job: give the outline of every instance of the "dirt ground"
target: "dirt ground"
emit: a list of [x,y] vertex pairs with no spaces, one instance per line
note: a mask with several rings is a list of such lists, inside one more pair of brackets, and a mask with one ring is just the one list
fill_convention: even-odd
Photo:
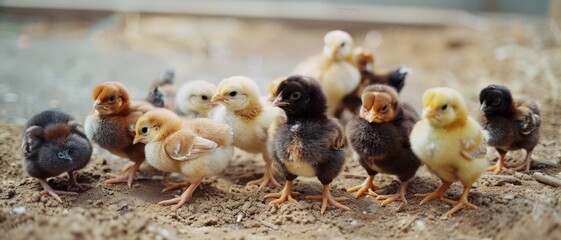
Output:
[[[484,26],[434,27],[379,26],[330,26],[312,27],[266,21],[199,19],[180,17],[144,16],[141,37],[129,34],[114,22],[107,28],[107,20],[81,20],[79,24],[45,18],[8,20],[19,23],[11,31],[19,34],[0,34],[0,41],[10,45],[0,47],[4,59],[9,59],[0,74],[6,82],[1,83],[0,144],[0,239],[281,239],[288,238],[311,239],[360,239],[369,238],[392,239],[561,239],[561,190],[538,182],[531,176],[537,171],[561,178],[561,128],[560,69],[552,66],[561,66],[561,44],[544,21],[531,21],[482,18]],[[346,204],[352,209],[346,212],[329,207],[324,216],[319,213],[320,203],[297,198],[299,203],[270,207],[262,196],[281,188],[258,192],[255,187],[245,187],[245,183],[259,177],[263,170],[263,163],[260,157],[240,152],[233,158],[227,170],[220,176],[205,180],[188,203],[177,211],[155,204],[180,192],[160,194],[163,187],[162,173],[144,165],[135,184],[130,189],[123,184],[111,185],[102,184],[106,173],[115,172],[127,162],[97,149],[88,167],[78,172],[78,181],[92,183],[94,187],[75,196],[64,196],[62,204],[39,194],[40,186],[36,180],[25,175],[20,164],[21,122],[34,113],[49,107],[59,107],[79,117],[85,116],[91,105],[89,94],[94,83],[111,78],[119,79],[132,88],[133,96],[140,96],[159,71],[167,65],[183,62],[178,69],[180,79],[206,77],[215,82],[230,74],[246,74],[255,77],[264,89],[268,80],[291,70],[300,60],[319,51],[322,34],[334,27],[347,28],[357,39],[357,43],[367,45],[376,50],[377,66],[390,67],[405,63],[414,70],[402,94],[403,99],[419,107],[422,92],[432,86],[446,85],[459,89],[467,99],[473,112],[477,111],[477,94],[481,88],[491,83],[501,83],[509,86],[514,93],[527,95],[542,101],[542,138],[533,155],[536,163],[530,172],[509,172],[501,175],[484,174],[473,187],[469,198],[480,210],[465,209],[450,218],[441,217],[451,206],[435,200],[421,207],[413,194],[430,192],[441,183],[423,167],[407,190],[407,204],[395,203],[380,208],[380,202],[370,197],[355,198],[345,190],[365,180],[365,172],[349,155],[344,170],[332,185],[332,194],[351,198]],[[155,29],[163,24],[173,30],[186,24],[224,27],[220,31],[201,27],[198,32],[171,38],[170,33]],[[184,48],[180,40],[197,34],[204,39],[215,39],[210,44],[216,47],[202,50],[191,40],[188,53],[174,53],[169,49]],[[293,189],[305,195],[321,193],[321,184],[315,179],[298,178]],[[85,41],[96,50],[82,52],[85,58],[92,57],[96,62],[110,59],[114,62],[97,65],[92,71],[86,66],[91,63],[73,55],[72,51]],[[383,186],[378,193],[393,193],[399,188],[395,177],[381,174],[375,180]],[[67,175],[48,180],[55,189],[67,188]],[[456,182],[448,192],[449,198],[458,199],[461,193],[461,185]],[[523,152],[510,153],[507,163],[511,165],[522,162]],[[67,86],[51,87],[56,82],[88,78]],[[237,69],[239,62],[219,63],[236,57],[242,59],[243,67]],[[42,94],[26,94],[32,84],[39,84],[36,88]],[[213,76],[205,64],[219,67],[217,76]],[[17,70],[17,65],[25,69],[42,68],[41,73]],[[49,43],[59,47],[60,57],[48,48]],[[65,50],[56,41],[74,41]],[[53,60],[32,57],[41,54],[53,54]],[[73,59],[79,63],[68,69],[63,63]],[[129,68],[110,63],[128,60]],[[489,162],[497,160],[496,152],[488,155]],[[109,17],[118,23],[129,17]],[[59,91],[59,94],[43,95],[42,91]],[[45,83],[38,80],[55,74]],[[254,48],[262,55],[248,54]],[[172,175],[172,179],[180,181],[181,176]],[[20,50],[35,47],[34,52]],[[58,95],[70,94],[70,100]],[[137,57],[153,58],[144,61]]]

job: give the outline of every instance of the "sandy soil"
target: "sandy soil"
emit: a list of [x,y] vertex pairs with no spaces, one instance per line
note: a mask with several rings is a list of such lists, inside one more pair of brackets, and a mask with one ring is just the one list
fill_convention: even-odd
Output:
[[[394,203],[380,208],[380,202],[370,197],[356,199],[345,190],[365,180],[365,171],[349,157],[343,171],[332,185],[332,194],[351,198],[346,204],[352,209],[348,213],[330,207],[324,216],[319,214],[320,203],[297,198],[300,203],[269,207],[263,195],[280,189],[271,189],[258,193],[254,187],[245,187],[245,183],[260,176],[263,164],[259,157],[241,152],[237,153],[226,172],[220,176],[205,180],[188,204],[177,211],[157,205],[158,201],[169,199],[180,192],[162,194],[162,173],[144,165],[138,180],[130,189],[123,185],[102,185],[106,173],[115,172],[127,162],[97,150],[88,166],[78,173],[78,181],[92,183],[95,187],[76,196],[64,196],[62,204],[39,194],[40,186],[37,181],[25,175],[20,166],[20,146],[22,126],[8,122],[10,114],[25,119],[32,110],[3,112],[4,121],[0,121],[0,221],[1,239],[97,239],[108,238],[131,239],[270,239],[295,238],[306,239],[395,238],[418,239],[561,239],[561,190],[535,181],[531,175],[536,171],[561,178],[561,141],[559,137],[561,133],[561,102],[558,98],[559,70],[550,68],[561,64],[560,46],[546,27],[513,21],[505,22],[499,21],[486,29],[381,27],[379,31],[385,39],[376,51],[381,63],[391,66],[404,61],[416,71],[408,81],[402,98],[419,106],[419,97],[426,88],[438,85],[446,85],[459,88],[469,101],[471,110],[477,111],[476,97],[480,88],[492,82],[507,84],[514,92],[528,95],[540,100],[543,106],[542,138],[532,157],[540,162],[529,172],[511,172],[502,175],[484,174],[473,187],[469,198],[480,210],[463,210],[450,218],[441,217],[450,207],[446,204],[434,201],[421,207],[413,194],[433,191],[439,184],[439,180],[422,167],[407,191],[408,204]],[[242,22],[242,30],[254,26],[257,35],[272,31],[279,37],[281,32],[304,33],[318,37],[326,28],[309,30],[268,22]],[[322,185],[315,179],[298,178],[293,189],[307,195],[320,193]],[[378,193],[391,193],[397,191],[398,183],[392,176],[380,175],[375,178],[383,187]],[[67,176],[60,176],[48,180],[53,187],[64,190],[67,186]],[[448,192],[448,196],[454,199],[461,195],[461,186],[456,182]],[[90,106],[87,101],[68,108],[82,116],[87,113],[81,106]],[[509,154],[508,163],[513,165],[522,161],[522,153]],[[8,103],[24,108],[31,102]],[[354,30],[357,35],[364,36],[366,32],[362,29]],[[129,82],[138,89],[144,88],[139,82]],[[490,162],[497,159],[494,153],[487,155]],[[116,33],[104,32],[105,36],[115,37]],[[172,179],[181,180],[180,176],[172,175]],[[280,66],[271,72],[284,70]],[[89,91],[85,86],[78,91]],[[281,56],[273,50],[272,56]]]

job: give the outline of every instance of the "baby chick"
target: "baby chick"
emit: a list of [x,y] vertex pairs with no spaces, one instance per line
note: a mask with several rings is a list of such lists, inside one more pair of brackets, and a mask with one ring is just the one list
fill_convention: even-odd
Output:
[[190,81],[182,85],[178,91],[176,96],[175,101],[176,108],[178,112],[185,115],[189,118],[195,118],[199,117],[208,118],[209,116],[209,112],[218,104],[211,102],[211,99],[216,90],[216,86],[215,85],[205,81],[200,80],[198,81]]
[[57,176],[66,171],[69,177],[69,184],[82,190],[92,187],[87,184],[78,184],[75,178],[74,171],[84,168],[90,160],[92,149],[90,143],[83,132],[82,126],[71,116],[65,113],[54,110],[48,110],[40,113],[31,118],[26,125],[23,135],[22,146],[24,157],[22,163],[24,170],[31,176],[38,179],[44,190],[41,194],[53,196],[57,201],[62,202],[58,194],[65,195],[74,195],[78,193],[72,192],[55,190],[48,185],[46,178]]
[[135,124],[138,118],[144,113],[154,108],[153,106],[146,102],[131,102],[127,89],[121,83],[115,82],[105,82],[96,86],[93,92],[94,106],[94,112],[87,116],[85,122],[85,130],[87,137],[103,148],[118,156],[127,158],[135,163],[128,168],[125,175],[104,181],[106,183],[114,183],[125,182],[131,187],[136,173],[145,158],[144,151],[144,144],[133,144]]
[[175,90],[173,86],[173,81],[175,74],[172,69],[167,69],[164,73],[160,80],[154,82],[149,91],[148,95],[145,100],[150,103],[156,107],[164,107],[173,111],[175,108],[173,100],[175,95]]
[[350,210],[338,201],[348,200],[344,198],[334,198],[330,192],[330,183],[341,172],[345,157],[344,149],[345,145],[345,138],[341,127],[336,119],[326,117],[326,99],[317,80],[300,76],[293,76],[281,82],[277,91],[278,98],[272,103],[286,112],[286,122],[275,122],[274,131],[271,135],[272,139],[269,143],[269,151],[275,161],[277,167],[287,180],[282,192],[265,195],[265,198],[279,198],[269,203],[273,205],[283,203],[287,201],[297,203],[291,196],[298,193],[292,192],[292,182],[298,176],[312,177],[316,176],[323,185],[323,192],[321,196],[309,196],[305,199],[322,200],[321,215],[329,204],[344,210]]
[[[423,119],[414,126],[410,139],[413,151],[427,166],[430,171],[442,180],[442,185],[433,193],[415,195],[421,197],[426,197],[421,201],[422,205],[433,199],[439,199],[455,206],[445,214],[449,216],[465,207],[477,209],[475,205],[468,202],[468,196],[471,186],[487,168],[488,163],[485,158],[487,147],[482,129],[478,123],[468,115],[466,105],[460,93],[453,89],[442,87],[427,90],[423,96]],[[464,185],[463,193],[458,202],[444,198],[444,194],[451,184],[458,180]]]
[[[397,200],[402,201],[406,203],[405,194],[409,182],[414,176],[421,163],[417,156],[413,153],[409,140],[409,135],[414,125],[420,118],[411,105],[398,102],[398,95],[395,89],[389,86],[376,84],[367,87],[362,95],[362,105],[359,115],[350,121],[347,126],[347,136],[353,148],[360,156],[359,161],[369,175],[364,183],[355,187],[348,189],[348,193],[356,191],[357,198],[367,191],[373,196],[380,200],[386,199],[380,204],[383,206]],[[389,195],[377,195],[371,190],[379,187],[373,183],[375,175],[380,172],[396,175],[402,183],[397,194]]]
[[352,60],[353,39],[347,32],[336,30],[327,33],[324,37],[324,46],[322,54],[311,58],[302,63],[296,68],[295,73],[313,78],[319,81],[323,90],[326,95],[328,108],[327,112],[329,116],[333,116],[341,103],[343,97],[353,92],[358,86],[360,82],[360,73]]
[[410,70],[409,68],[403,67],[399,67],[392,71],[387,71],[373,70],[374,56],[370,51],[361,47],[357,47],[353,52],[354,63],[358,66],[361,76],[360,84],[356,89],[344,97],[342,101],[335,113],[335,117],[340,117],[344,110],[348,110],[356,114],[361,104],[361,96],[365,88],[372,84],[385,84],[393,87],[397,90],[398,94],[405,85],[405,79]]
[[249,182],[248,185],[259,185],[259,191],[269,184],[276,186],[280,185],[274,177],[274,171],[272,167],[272,159],[267,150],[267,132],[269,127],[275,120],[283,115],[282,110],[276,107],[268,106],[264,106],[260,99],[259,90],[257,85],[252,79],[241,76],[234,76],[222,80],[218,86],[218,89],[210,101],[215,102],[219,102],[225,106],[225,108],[219,108],[220,111],[216,111],[213,117],[216,121],[227,124],[233,128],[234,136],[234,146],[250,153],[261,153],[266,164],[264,175],[262,178]]
[[205,177],[216,175],[225,169],[234,152],[232,144],[233,138],[233,131],[228,125],[216,123],[209,119],[200,118],[185,121],[174,113],[166,109],[155,109],[144,114],[138,121],[136,125],[136,136],[134,140],[135,144],[139,142],[145,143],[146,160],[152,166],[163,171],[181,173],[187,177],[187,183],[177,185],[164,189],[164,191],[183,186],[188,186],[181,196],[168,200],[159,202],[160,205],[167,205],[176,204],[173,209],[179,208],[187,202]]
[[481,111],[479,122],[487,133],[488,137],[487,141],[489,145],[495,147],[499,154],[499,159],[495,166],[488,168],[488,171],[501,172],[504,168],[504,162],[507,152],[520,149],[526,150],[526,156],[522,164],[515,169],[528,171],[530,167],[531,155],[534,148],[537,144],[539,140],[539,130],[541,122],[540,111],[540,105],[537,101],[527,98],[513,98],[510,92],[506,87],[498,85],[490,85],[482,90],[479,97],[481,105],[480,109]]

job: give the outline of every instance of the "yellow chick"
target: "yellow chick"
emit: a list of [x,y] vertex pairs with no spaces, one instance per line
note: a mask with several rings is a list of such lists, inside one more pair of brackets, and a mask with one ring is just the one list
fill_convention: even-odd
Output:
[[[468,115],[466,105],[460,93],[453,89],[441,87],[427,90],[423,97],[423,119],[414,126],[410,138],[413,151],[427,166],[430,171],[442,180],[442,184],[435,192],[427,194],[417,194],[418,197],[424,197],[420,204],[422,205],[434,199],[439,199],[455,206],[445,214],[450,216],[459,210],[466,207],[477,209],[475,205],[468,202],[468,196],[471,186],[485,171],[488,166],[488,162],[485,158],[487,146],[482,129],[478,123]],[[452,183],[459,180],[465,188],[458,202],[448,199],[443,196]]]
[[333,116],[335,112],[341,103],[342,99],[348,94],[352,93],[359,85],[361,76],[357,67],[354,63],[352,55],[353,47],[353,40],[349,33],[339,30],[335,30],[327,33],[324,37],[324,46],[322,54],[311,58],[298,65],[294,73],[315,78],[320,82],[321,86],[327,97],[328,110],[327,112],[329,116]]
[[182,187],[188,187],[180,196],[172,199],[159,202],[160,205],[167,205],[176,204],[173,209],[179,208],[186,203],[204,178],[216,175],[223,171],[227,166],[234,153],[234,149],[232,145],[233,137],[232,129],[224,124],[217,123],[209,119],[201,118],[189,120],[184,120],[171,111],[162,108],[149,111],[140,118],[136,125],[134,143],[141,142],[145,144],[146,161],[152,166],[163,171],[181,173],[187,178],[186,183],[176,184],[164,189],[163,192]]
[[267,150],[267,132],[270,125],[278,118],[284,115],[281,109],[268,105],[264,105],[260,98],[258,85],[252,79],[241,76],[234,76],[229,78],[224,79],[219,83],[217,91],[210,101],[222,103],[226,108],[220,108],[213,114],[213,119],[219,122],[224,123],[232,127],[234,134],[234,146],[249,153],[261,153],[266,165],[264,175],[262,178],[249,182],[248,185],[259,185],[259,191],[269,184],[276,186],[280,185],[274,177],[274,173],[272,165],[272,159]]
[[195,81],[190,81],[182,85],[177,92],[175,99],[175,103],[176,109],[179,113],[183,114],[189,118],[197,118],[199,117],[208,118],[211,111],[218,104],[211,102],[211,99],[216,90],[216,86],[214,84],[201,80]]

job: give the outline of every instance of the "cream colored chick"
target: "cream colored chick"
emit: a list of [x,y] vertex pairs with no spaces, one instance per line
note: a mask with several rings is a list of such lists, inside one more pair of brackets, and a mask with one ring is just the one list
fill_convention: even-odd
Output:
[[360,73],[352,58],[353,44],[353,39],[348,33],[340,30],[336,30],[327,33],[324,38],[324,46],[322,54],[311,58],[300,64],[295,70],[295,74],[305,75],[316,79],[320,82],[321,86],[327,97],[328,109],[328,115],[333,116],[336,110],[341,103],[343,97],[352,92],[357,88],[360,83]]
[[280,186],[274,177],[274,172],[272,166],[272,159],[267,150],[267,132],[270,125],[278,118],[284,115],[281,109],[263,104],[260,99],[259,90],[257,85],[252,79],[241,76],[234,76],[222,80],[218,86],[218,90],[212,98],[212,102],[220,102],[226,107],[217,109],[213,117],[216,121],[230,125],[233,129],[234,133],[234,146],[251,153],[261,153],[266,164],[264,175],[262,178],[249,182],[248,185],[259,185],[259,191],[269,184]]
[[[460,93],[455,90],[443,87],[430,89],[425,92],[423,98],[423,119],[414,126],[410,138],[412,149],[417,156],[427,165],[428,169],[442,180],[442,185],[433,193],[415,195],[421,197],[426,197],[421,201],[422,205],[433,199],[439,199],[455,206],[445,214],[449,216],[465,207],[477,209],[475,205],[468,202],[468,195],[472,185],[486,170],[488,163],[485,158],[487,145],[484,139],[483,131],[479,124],[468,115],[466,105]],[[464,191],[458,202],[444,198],[444,194],[453,182],[459,180],[464,186]]]
[[139,142],[145,143],[146,161],[152,166],[163,171],[181,173],[187,178],[186,184],[176,184],[163,190],[165,191],[184,186],[188,186],[181,196],[172,199],[159,202],[160,205],[167,205],[176,204],[173,209],[179,208],[189,200],[195,190],[200,184],[203,178],[217,175],[225,169],[233,155],[234,149],[232,145],[233,137],[232,129],[228,125],[216,123],[209,119],[200,118],[189,120],[184,120],[172,112],[166,109],[155,109],[144,114],[138,121],[135,129],[136,135],[134,140],[135,144]]
[[197,118],[199,117],[208,118],[211,111],[217,104],[210,101],[216,90],[216,86],[214,84],[200,80],[195,81],[190,81],[182,85],[176,94],[175,103],[177,111],[185,115],[189,118]]

